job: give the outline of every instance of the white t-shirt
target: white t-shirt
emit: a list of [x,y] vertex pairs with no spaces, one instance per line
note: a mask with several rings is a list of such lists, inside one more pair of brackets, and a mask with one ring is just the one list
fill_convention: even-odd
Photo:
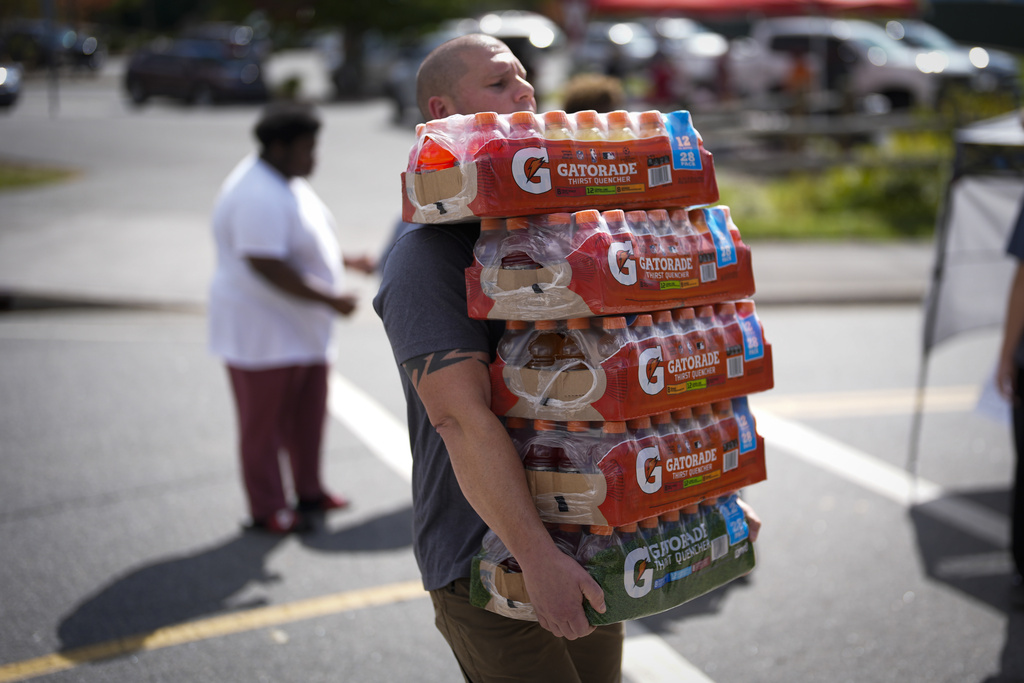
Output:
[[261,277],[246,260],[250,256],[281,259],[307,278],[314,278],[340,292],[344,271],[331,213],[303,178],[288,180],[254,154],[243,159],[227,177],[217,199],[212,220],[217,257],[208,306],[210,350],[231,365],[245,369],[261,369],[328,361],[334,313],[330,307],[284,293]]

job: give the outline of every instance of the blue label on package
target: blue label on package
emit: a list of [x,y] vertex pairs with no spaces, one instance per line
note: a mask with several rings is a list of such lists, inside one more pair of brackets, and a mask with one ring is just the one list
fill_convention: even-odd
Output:
[[702,170],[702,164],[699,152],[697,133],[692,124],[691,118],[688,111],[676,111],[668,114],[666,124],[670,139],[670,145],[672,152],[673,166],[674,170]]
[[724,516],[726,522],[728,535],[730,540],[730,545],[734,545],[746,539],[750,533],[743,513],[737,502],[737,498],[733,496],[726,502],[719,505],[720,509]]
[[744,345],[744,358],[746,362],[763,358],[764,354],[764,343],[760,324],[755,314],[745,315],[741,315],[737,316],[742,334]]
[[750,411],[746,396],[732,400],[733,413],[739,429],[739,450],[740,454],[749,452],[755,449],[757,444],[755,425],[754,419]]
[[735,245],[730,231],[727,224],[724,211],[719,207],[704,209],[705,219],[712,236],[716,248],[718,268],[736,264],[738,260]]

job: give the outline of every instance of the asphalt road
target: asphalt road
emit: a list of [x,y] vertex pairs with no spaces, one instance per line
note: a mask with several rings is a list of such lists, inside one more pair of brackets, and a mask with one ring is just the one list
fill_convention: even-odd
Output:
[[[248,147],[254,109],[235,107],[195,110],[159,102],[138,112],[127,107],[110,77],[64,84],[55,114],[39,81],[0,123],[0,156],[75,167],[79,176],[62,185],[0,194],[0,288],[33,297],[103,304],[17,309],[0,315],[0,649],[0,681],[456,681],[459,673],[436,630],[411,557],[408,462],[401,453],[402,397],[381,327],[369,307],[375,279],[352,278],[365,303],[352,319],[341,322],[325,462],[328,482],[355,500],[353,509],[332,515],[313,535],[278,540],[242,532],[243,504],[234,457],[233,423],[225,372],[205,351],[204,291],[213,259],[206,224],[217,184]],[[632,627],[628,650],[628,681],[854,681],[982,682],[1024,679],[1024,613],[1010,608],[1006,524],[1012,455],[1007,427],[974,412],[977,395],[998,343],[992,331],[969,335],[941,346],[932,358],[916,485],[905,474],[919,361],[920,307],[913,302],[782,306],[768,298],[758,307],[775,355],[776,389],[751,401],[767,445],[769,480],[746,491],[766,523],[751,577]],[[351,251],[380,249],[394,220],[393,197],[411,135],[387,126],[385,103],[326,106],[320,166],[312,182],[338,217],[340,240]],[[775,271],[767,264],[765,290],[784,286]]]

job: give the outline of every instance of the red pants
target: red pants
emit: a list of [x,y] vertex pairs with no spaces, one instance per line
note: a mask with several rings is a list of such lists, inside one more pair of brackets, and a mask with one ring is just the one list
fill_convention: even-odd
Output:
[[326,411],[327,389],[327,365],[320,364],[307,366],[294,366],[254,371],[228,366],[237,411],[242,475],[253,520],[266,520],[279,510],[289,506],[282,477],[280,454],[283,449],[287,453],[296,496],[301,500],[317,501],[324,494],[320,476],[320,455]]

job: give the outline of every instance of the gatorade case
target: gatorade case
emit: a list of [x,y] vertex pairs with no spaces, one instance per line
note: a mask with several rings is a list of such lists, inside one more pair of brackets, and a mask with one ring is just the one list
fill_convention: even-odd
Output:
[[459,162],[455,167],[421,173],[413,171],[418,152],[414,146],[409,167],[402,175],[403,220],[415,223],[454,223],[482,217],[505,217],[596,208],[636,209],[672,206],[689,207],[713,204],[719,197],[711,153],[705,150],[687,111],[679,111],[666,115],[667,135],[624,141],[547,140],[540,137],[520,139],[492,139],[471,156],[457,143],[471,116],[453,115],[433,127],[453,131],[450,136],[436,135],[432,139],[449,149]]

